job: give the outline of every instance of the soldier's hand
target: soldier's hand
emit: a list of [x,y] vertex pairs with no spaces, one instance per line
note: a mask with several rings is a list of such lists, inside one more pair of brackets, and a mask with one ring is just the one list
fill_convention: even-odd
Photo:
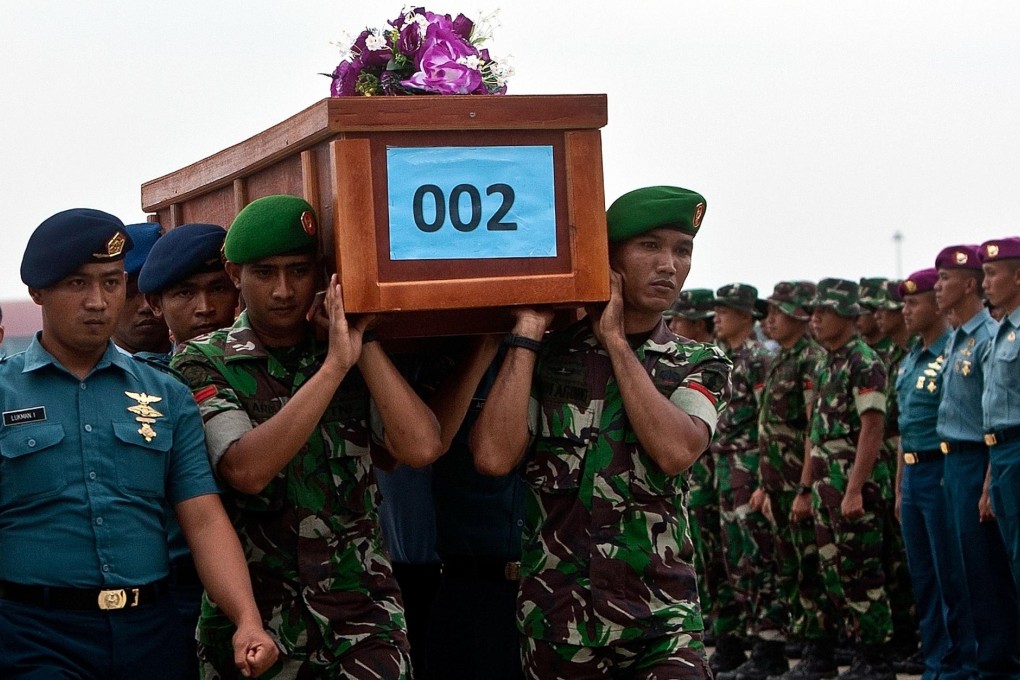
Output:
[[791,510],[791,520],[795,522],[802,522],[812,517],[813,513],[810,496],[806,494],[798,494],[794,499]]
[[625,339],[623,312],[624,308],[623,299],[623,277],[614,270],[610,270],[610,299],[603,307],[586,305],[585,310],[592,320],[593,332],[603,347],[608,347],[608,339],[612,337]]
[[343,374],[359,360],[362,346],[362,337],[365,327],[372,321],[371,317],[360,319],[355,326],[349,325],[343,305],[341,288],[337,274],[333,274],[327,287],[323,305],[317,313],[316,321],[321,324],[323,315],[328,328],[329,348],[325,362],[334,362]]
[[841,505],[841,514],[843,518],[849,521],[854,521],[864,516],[863,498],[861,492],[853,492],[847,491],[844,495]]
[[551,307],[515,307],[512,311],[515,321],[512,333],[521,336],[540,341],[552,322],[555,312]]
[[233,636],[234,660],[235,665],[245,677],[257,677],[263,673],[275,663],[279,655],[279,650],[274,641],[260,625],[249,627],[239,627]]
[[759,512],[763,511],[764,504],[767,499],[764,489],[758,487],[752,494],[749,500],[749,506],[752,511]]
[[978,507],[979,515],[980,522],[995,521],[996,519],[991,502],[989,488],[985,486],[979,499]]

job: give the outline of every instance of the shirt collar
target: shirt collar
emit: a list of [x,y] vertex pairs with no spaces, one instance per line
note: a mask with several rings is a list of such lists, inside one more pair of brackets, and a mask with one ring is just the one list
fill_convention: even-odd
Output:
[[1020,305],[1009,314],[1003,319],[1007,321],[1015,328],[1020,328]]
[[[57,366],[62,370],[66,370],[41,344],[42,331],[38,331],[29,346],[25,351],[23,373],[34,371],[49,365]],[[113,365],[133,374],[135,367],[132,357],[124,353],[109,339],[103,355],[89,373],[93,373]]]

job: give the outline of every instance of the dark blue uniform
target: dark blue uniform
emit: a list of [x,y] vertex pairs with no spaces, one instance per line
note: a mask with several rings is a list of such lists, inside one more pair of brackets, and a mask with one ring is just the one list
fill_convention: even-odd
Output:
[[165,634],[176,618],[171,599],[164,598],[169,567],[166,532],[167,507],[197,496],[217,492],[206,455],[202,423],[189,390],[176,379],[118,351],[112,343],[87,377],[81,380],[66,370],[42,347],[37,337],[26,351],[0,360],[0,628],[0,677],[11,678],[33,666],[40,677],[68,677],[179,678],[185,653],[176,637]]

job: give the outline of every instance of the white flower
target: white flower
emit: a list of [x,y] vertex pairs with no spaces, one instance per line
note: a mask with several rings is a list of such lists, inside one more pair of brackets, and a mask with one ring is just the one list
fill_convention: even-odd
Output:
[[484,42],[492,37],[495,29],[502,25],[498,17],[500,11],[498,8],[484,15],[479,12],[479,18],[473,24],[470,40],[473,44],[479,44]]
[[465,57],[461,57],[457,59],[457,63],[468,67],[473,70],[477,70],[481,67],[482,63],[479,57],[474,55],[470,55]]
[[366,39],[366,48],[371,51],[376,51],[388,49],[388,43],[386,37],[382,35],[378,29],[373,29],[371,34]]
[[494,60],[489,62],[487,66],[490,75],[499,86],[503,86],[516,73],[510,62],[512,55],[508,55],[507,57],[503,58],[498,61]]

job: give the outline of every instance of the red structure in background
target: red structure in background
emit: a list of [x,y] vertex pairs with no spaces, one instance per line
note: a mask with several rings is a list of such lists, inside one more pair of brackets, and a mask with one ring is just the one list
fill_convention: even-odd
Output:
[[3,316],[2,321],[5,331],[3,342],[0,351],[9,354],[21,351],[27,347],[35,333],[42,328],[41,313],[41,308],[28,298],[24,300],[8,300],[0,301],[0,308]]

